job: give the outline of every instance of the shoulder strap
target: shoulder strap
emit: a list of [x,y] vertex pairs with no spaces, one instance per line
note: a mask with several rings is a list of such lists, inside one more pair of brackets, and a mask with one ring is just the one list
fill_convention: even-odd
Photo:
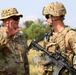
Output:
[[72,29],[70,29],[66,32],[65,37],[65,44],[67,48],[68,46],[68,42],[70,34],[69,30],[70,31],[74,30]]

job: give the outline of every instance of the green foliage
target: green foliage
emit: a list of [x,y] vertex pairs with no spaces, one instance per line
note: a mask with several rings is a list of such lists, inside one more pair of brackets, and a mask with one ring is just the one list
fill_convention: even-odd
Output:
[[29,28],[32,23],[35,23],[32,21],[25,21],[24,24],[26,28]]
[[24,23],[26,27],[24,28],[22,28],[22,30],[27,40],[32,39],[37,39],[41,36],[45,34],[44,33],[49,31],[51,28],[47,26],[44,24],[43,25],[43,20],[38,19],[38,20],[34,22],[32,21],[27,21]]
[[76,31],[76,27],[74,30]]
[[36,39],[44,33],[45,29],[46,28],[41,27],[43,26],[38,24],[33,23],[27,30],[28,39],[32,39],[36,38]]

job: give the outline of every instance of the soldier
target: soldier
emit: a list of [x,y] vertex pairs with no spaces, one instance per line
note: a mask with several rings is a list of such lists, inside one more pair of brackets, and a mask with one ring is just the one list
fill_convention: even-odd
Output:
[[16,8],[6,8],[2,10],[1,16],[0,20],[3,21],[3,25],[4,26],[0,27],[0,75],[30,75],[29,72],[29,67],[27,55],[28,49],[27,45],[25,40],[26,40],[19,26],[18,25],[21,17],[23,17],[23,16],[21,13],[20,15]]
[[[60,52],[66,55],[66,59],[71,63],[69,64],[73,64],[72,65],[76,70],[76,32],[70,27],[65,25],[63,21],[65,18],[64,19],[66,12],[66,10],[64,6],[61,2],[53,2],[49,4],[44,7],[42,13],[45,17],[46,18],[46,22],[47,22],[49,26],[52,26],[54,30],[53,29],[52,37],[50,34],[49,41],[46,39],[45,38],[46,49],[50,52],[55,52],[56,49],[60,50]],[[43,66],[42,68],[41,71],[42,69],[42,74],[45,75],[52,75],[51,70],[49,71],[48,69],[46,70],[45,69]],[[67,71],[69,70],[63,69],[62,70],[59,75],[70,75],[68,74],[72,75]],[[52,69],[52,73],[54,70],[54,66]],[[47,73],[45,72],[46,71],[47,71]]]

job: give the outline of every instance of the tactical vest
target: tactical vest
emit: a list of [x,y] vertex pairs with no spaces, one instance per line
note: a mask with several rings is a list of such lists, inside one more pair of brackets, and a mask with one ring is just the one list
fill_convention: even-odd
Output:
[[[60,51],[61,52],[67,55],[67,59],[71,62],[72,62],[73,54],[73,52],[71,48],[70,47],[69,43],[68,43],[71,30],[72,32],[73,30],[73,29],[69,27],[65,27],[62,31],[57,34],[58,35],[52,34],[54,35],[49,37],[49,41],[47,41],[46,37],[44,41],[46,42],[44,43],[46,48],[49,52],[55,52],[55,48],[56,50],[58,46]],[[56,44],[56,45],[53,44],[57,43]]]

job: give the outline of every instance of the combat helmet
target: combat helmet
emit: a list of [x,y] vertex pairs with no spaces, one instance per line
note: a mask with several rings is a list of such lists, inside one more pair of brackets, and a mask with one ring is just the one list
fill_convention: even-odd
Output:
[[14,16],[24,17],[23,16],[21,13],[20,15],[16,8],[6,8],[1,11],[1,16],[0,20],[1,20]]
[[66,10],[64,6],[61,2],[53,2],[47,5],[43,8],[42,14],[45,15],[49,14],[53,16],[58,16],[65,15],[66,14]]

